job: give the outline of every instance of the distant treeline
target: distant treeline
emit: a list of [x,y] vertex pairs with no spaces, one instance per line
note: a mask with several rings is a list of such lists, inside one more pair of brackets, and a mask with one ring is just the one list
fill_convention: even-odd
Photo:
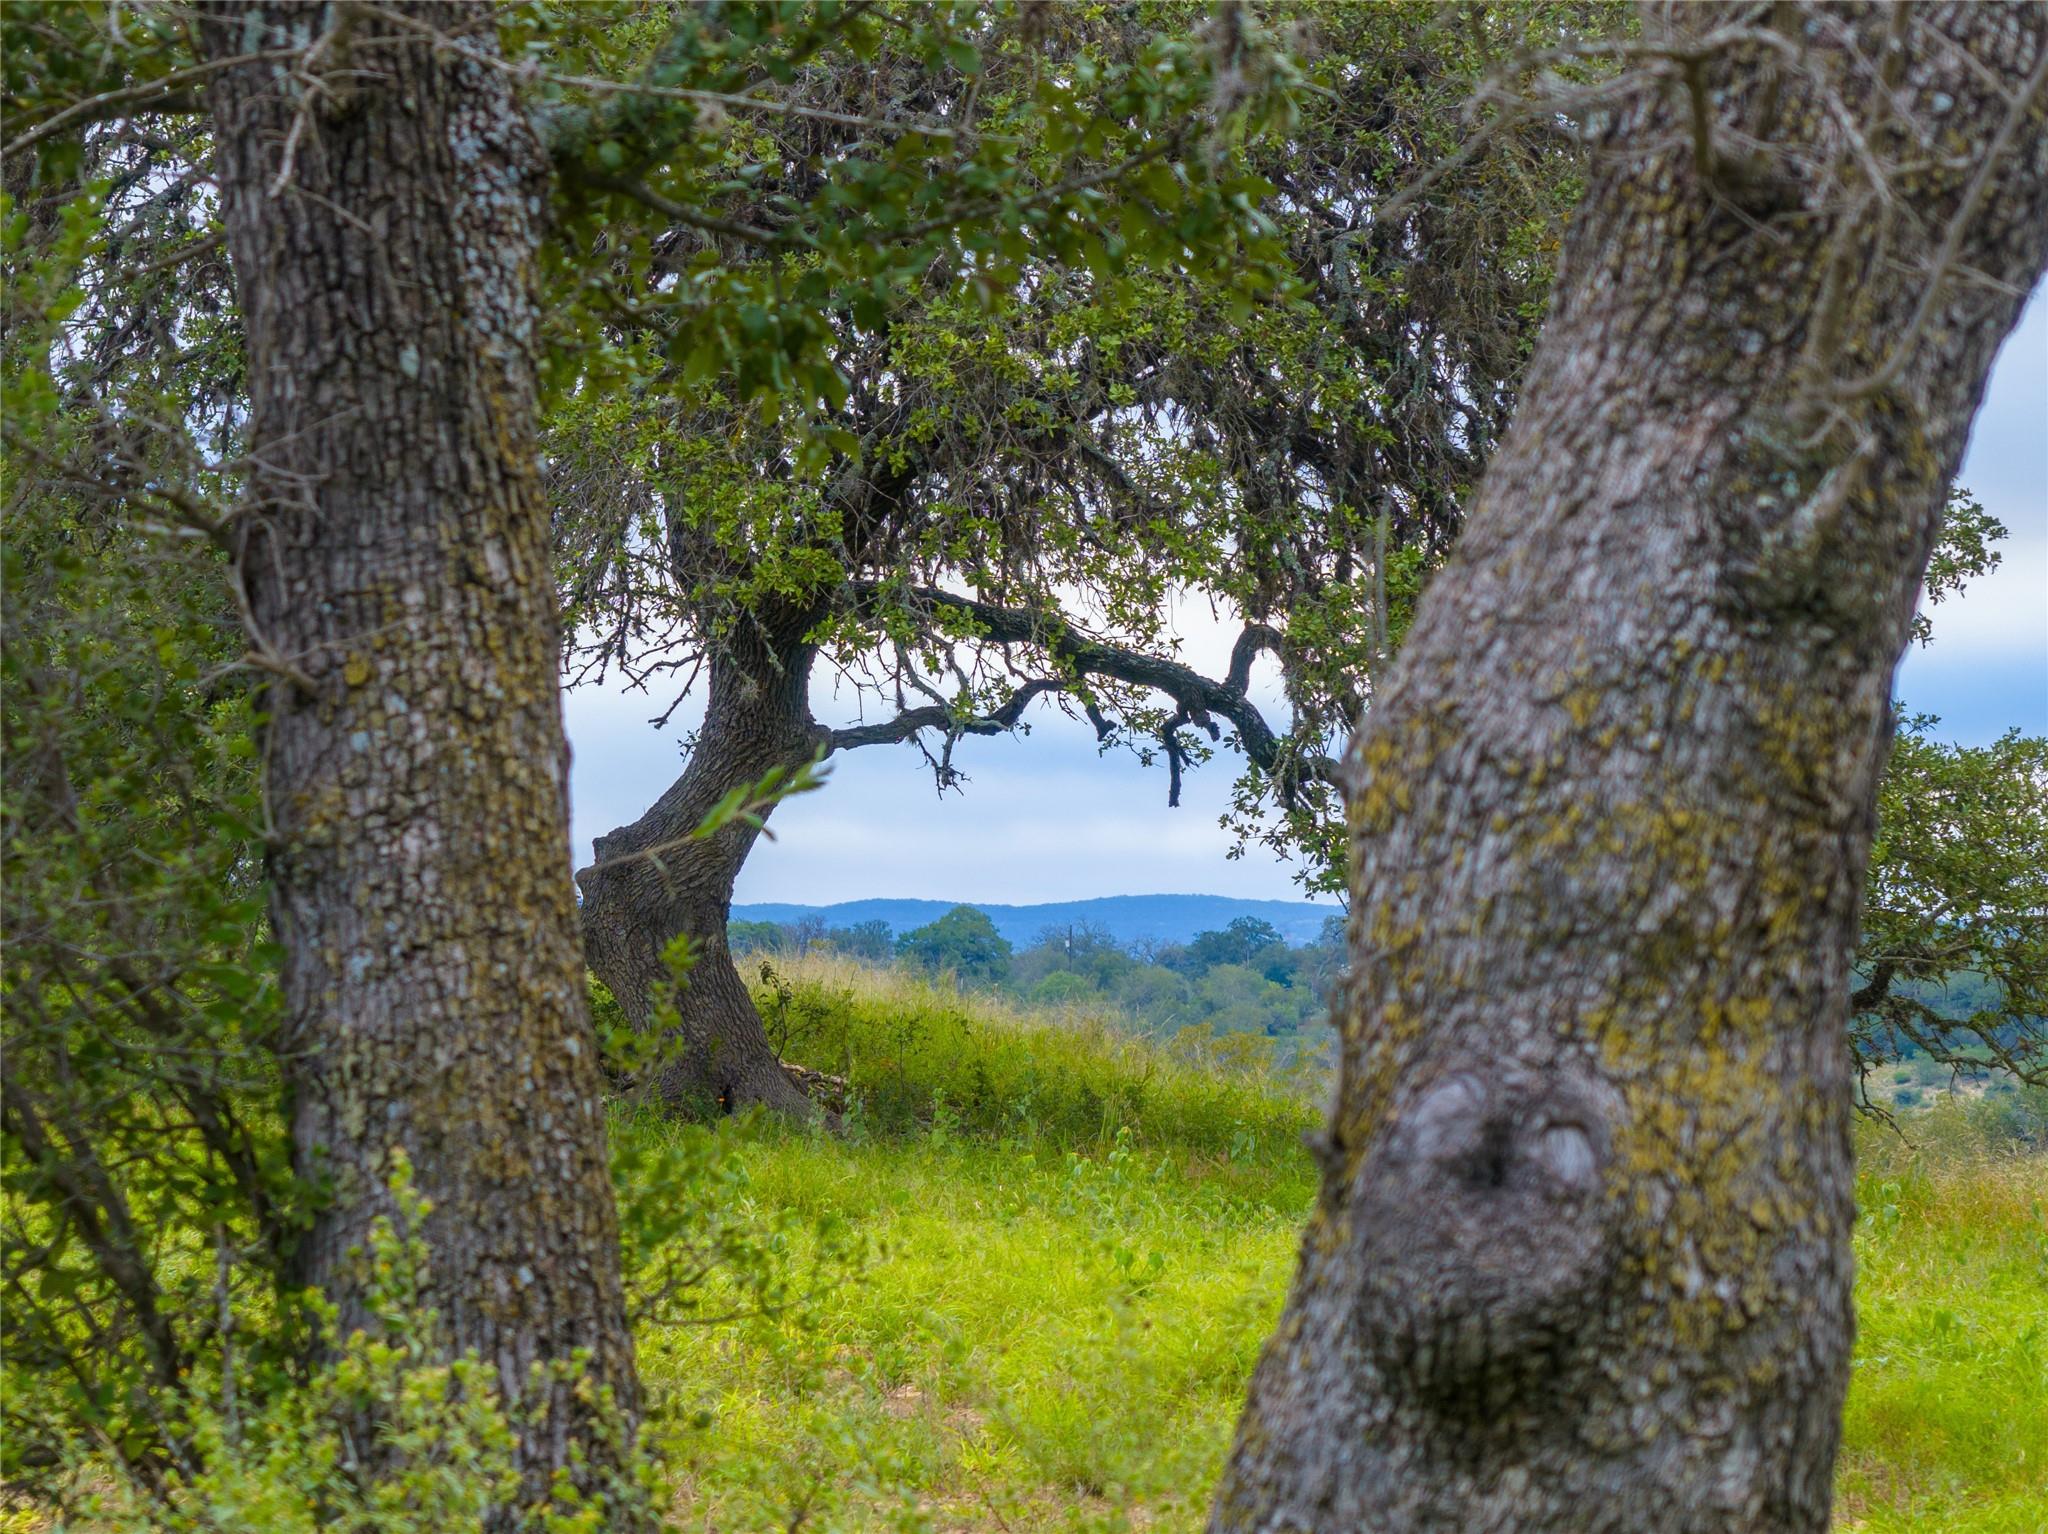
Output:
[[[1091,1004],[1109,1010],[1146,1035],[1169,1039],[1186,1027],[1207,1027],[1217,1034],[1257,1034],[1273,1042],[1282,1060],[1320,1049],[1331,1035],[1326,1021],[1332,986],[1344,963],[1342,919],[1328,918],[1315,941],[1296,947],[1264,919],[1241,917],[1182,943],[1123,943],[1086,921],[1044,928],[1032,944],[1019,949],[1002,936],[985,912],[963,904],[931,923],[898,934],[882,919],[833,928],[815,916],[795,922],[735,921],[728,928],[733,953],[773,956],[828,952],[879,965],[899,964],[928,974],[952,974],[963,986],[999,992],[1031,1004]],[[1958,971],[1937,981],[1907,982],[1901,987],[1940,1016],[1960,1021],[2002,1005],[1998,982],[1975,971]],[[1904,1036],[1889,1041],[1893,1052],[1909,1059],[1922,1051]],[[1953,1044],[1972,1041],[1958,1028]]]
[[738,921],[728,927],[734,954],[791,955],[828,951],[876,964],[897,963],[930,973],[951,973],[964,985],[993,990],[1036,1004],[1094,1004],[1112,1010],[1145,1033],[1168,1039],[1187,1027],[1206,1027],[1218,1034],[1263,1034],[1284,1058],[1319,1049],[1329,1036],[1326,1019],[1330,993],[1344,960],[1342,921],[1329,918],[1315,942],[1295,947],[1264,919],[1239,917],[1220,930],[1201,932],[1185,943],[1122,944],[1091,923],[1072,923],[1044,929],[1030,946],[1019,949],[1003,938],[985,913],[963,904],[928,925],[898,934],[879,919],[834,929],[815,917],[794,923]]

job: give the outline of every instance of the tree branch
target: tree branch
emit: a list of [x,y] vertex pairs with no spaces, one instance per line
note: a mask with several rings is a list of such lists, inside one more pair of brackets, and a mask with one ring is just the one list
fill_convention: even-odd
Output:
[[938,703],[904,711],[891,719],[880,723],[832,730],[829,747],[835,752],[869,745],[901,743],[926,730],[942,730],[953,736],[967,735],[994,736],[1015,728],[1026,708],[1039,696],[1066,690],[1066,684],[1056,679],[1032,679],[1013,691],[1001,706],[986,715],[960,715]]
[[[1091,639],[1058,614],[1006,607],[934,588],[911,588],[906,597],[933,610],[948,609],[971,617],[981,637],[1002,646],[1028,644],[1042,647],[1064,673],[1061,681],[1026,684],[1038,691],[1073,691],[1089,677],[1108,678],[1163,694],[1177,705],[1174,727],[1191,722],[1214,728],[1210,715],[1230,721],[1249,762],[1278,779],[1285,798],[1302,782],[1337,783],[1337,762],[1323,754],[1290,756],[1284,738],[1275,732],[1248,694],[1250,670],[1257,653],[1279,647],[1282,636],[1266,625],[1249,623],[1234,645],[1230,670],[1220,682],[1174,660]],[[907,738],[921,729],[946,725],[949,710],[915,709],[886,724],[846,733],[857,737],[850,744]],[[856,596],[866,600],[885,590],[879,583],[857,583]],[[1168,743],[1169,764],[1177,768],[1176,747]],[[1095,711],[1090,716],[1100,735],[1105,723]]]
[[[171,98],[181,95],[178,88],[226,69],[254,62],[297,58],[307,50],[303,47],[259,51],[212,60],[182,68],[137,85],[110,90],[72,103],[0,146],[0,156],[11,155],[34,144],[73,123],[100,121],[124,109],[169,111]],[[186,101],[180,103],[197,110],[197,103]]]
[[465,58],[511,76],[522,83],[541,79],[560,86],[607,94],[671,100],[735,110],[950,141],[960,136],[959,130],[946,124],[922,119],[902,121],[819,108],[792,101],[690,87],[665,86],[646,81],[622,81],[549,69],[530,59],[512,60],[470,45],[426,21],[395,11],[378,7],[376,15],[412,31]]
[[0,1083],[0,1114],[7,1132],[20,1143],[23,1153],[61,1197],[54,1201],[69,1212],[102,1273],[120,1292],[141,1335],[160,1387],[176,1387],[184,1361],[170,1323],[159,1308],[157,1283],[142,1255],[127,1203],[104,1170],[93,1149],[74,1133],[63,1146],[54,1141],[33,1099],[17,1081]]
[[1874,1010],[1889,994],[1892,981],[1896,974],[1896,965],[1889,961],[1883,961],[1876,966],[1867,982],[1852,993],[1850,999],[1850,1009],[1852,1016]]
[[774,245],[779,238],[774,231],[759,226],[730,221],[701,213],[657,192],[640,182],[612,176],[591,174],[578,170],[573,173],[573,178],[591,189],[610,192],[640,203],[681,225],[703,231],[745,240],[762,245]]

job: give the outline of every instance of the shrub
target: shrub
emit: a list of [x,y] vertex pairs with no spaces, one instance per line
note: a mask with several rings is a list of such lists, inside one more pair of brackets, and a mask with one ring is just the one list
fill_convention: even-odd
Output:
[[[409,1164],[395,1152],[392,1187],[404,1228],[379,1219],[371,1235],[368,1325],[353,1332],[301,1386],[270,1392],[260,1412],[238,1407],[236,1371],[227,1367],[216,1384],[191,1391],[177,1438],[192,1448],[186,1465],[153,1484],[117,1473],[112,1485],[85,1498],[81,1511],[104,1534],[438,1534],[483,1529],[519,1490],[514,1418],[499,1394],[496,1369],[471,1351],[450,1360],[436,1311],[427,1305],[427,1247],[418,1234],[429,1207],[412,1190]],[[646,1505],[662,1477],[651,1463],[640,1477],[613,1486],[607,1500],[531,1509],[522,1525],[541,1534],[594,1534],[613,1525],[625,1499]],[[331,1331],[335,1312],[316,1296],[308,1298],[322,1331]],[[105,1476],[110,1466],[102,1459],[79,1469]],[[549,1391],[535,1387],[528,1399],[546,1400]]]

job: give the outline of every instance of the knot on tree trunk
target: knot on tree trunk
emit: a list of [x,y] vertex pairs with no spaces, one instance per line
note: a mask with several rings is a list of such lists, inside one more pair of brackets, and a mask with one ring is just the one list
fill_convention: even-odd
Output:
[[1391,1382],[1440,1415],[1486,1420],[1537,1385],[1568,1387],[1572,1371],[1562,1366],[1600,1315],[1617,1260],[1607,1176],[1619,1097],[1574,1073],[1553,1069],[1489,1080],[1465,1071],[1440,1076],[1412,1097],[1359,1168],[1350,1210],[1364,1276],[1356,1313],[1364,1345]]

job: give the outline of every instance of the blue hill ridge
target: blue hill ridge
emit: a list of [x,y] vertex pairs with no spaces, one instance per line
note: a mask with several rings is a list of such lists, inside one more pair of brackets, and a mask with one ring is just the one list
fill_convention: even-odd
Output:
[[1250,916],[1269,922],[1296,946],[1316,939],[1326,918],[1343,914],[1335,903],[1247,899],[1205,894],[1115,895],[1075,901],[1022,905],[926,899],[873,898],[822,906],[781,903],[736,904],[731,911],[732,920],[793,923],[807,917],[821,918],[828,928],[841,928],[872,920],[886,921],[896,935],[931,922],[958,905],[970,905],[987,914],[1005,940],[1020,947],[1033,943],[1046,929],[1086,923],[1103,931],[1122,944],[1186,942],[1200,932],[1221,929],[1236,918]]

